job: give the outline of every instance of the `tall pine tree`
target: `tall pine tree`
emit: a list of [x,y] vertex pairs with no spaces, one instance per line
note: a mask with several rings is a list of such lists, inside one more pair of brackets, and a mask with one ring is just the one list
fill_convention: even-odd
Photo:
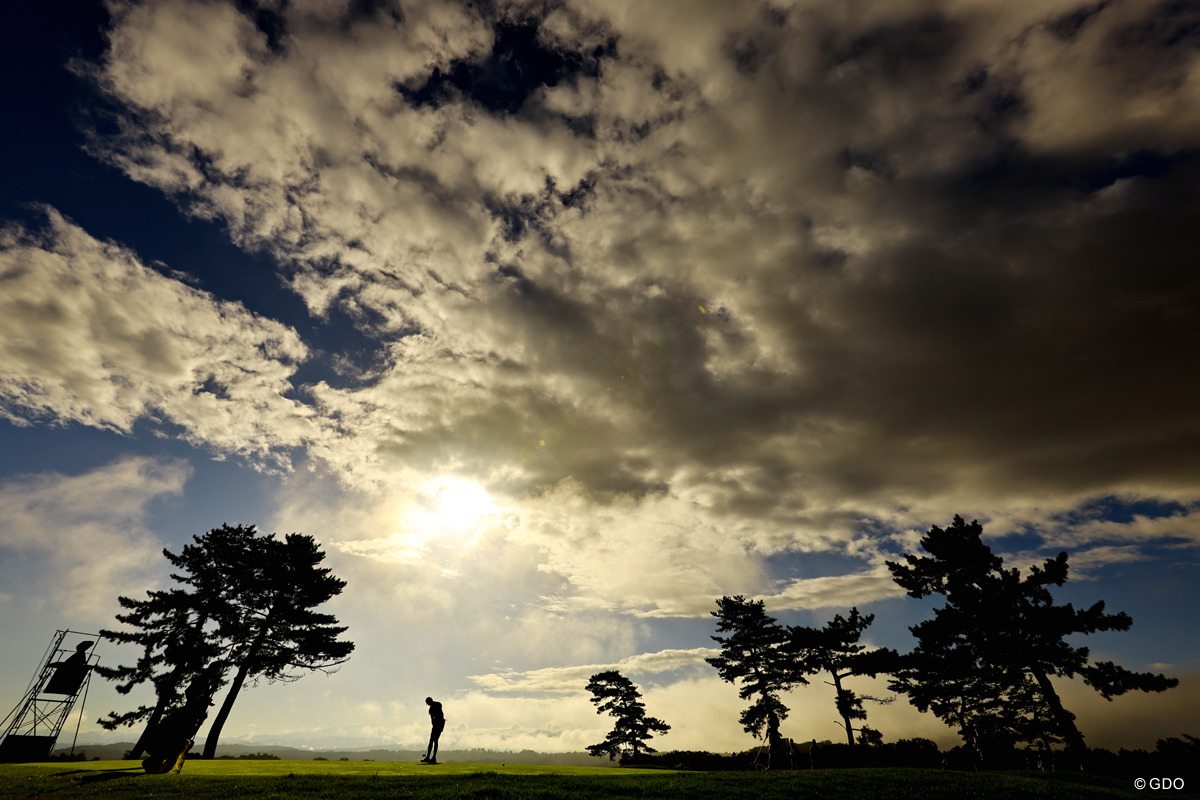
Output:
[[754,698],[751,704],[738,719],[748,733],[760,738],[773,715],[777,723],[787,718],[788,710],[779,696],[794,686],[809,683],[797,668],[797,652],[786,629],[766,613],[764,601],[753,601],[739,595],[717,600],[717,610],[710,613],[718,620],[719,635],[710,637],[721,645],[721,654],[705,659],[725,681],[739,685],[739,695],[743,700]]
[[636,762],[641,753],[652,753],[656,751],[646,743],[654,733],[667,733],[671,727],[657,718],[646,716],[640,693],[635,685],[618,671],[607,671],[592,675],[586,688],[592,693],[591,702],[597,706],[597,713],[607,713],[616,718],[614,726],[603,742],[586,747],[590,755],[599,757],[607,754],[611,760],[620,755],[623,762]]
[[212,758],[223,726],[246,680],[291,681],[311,670],[331,671],[348,658],[355,645],[337,638],[345,630],[332,615],[316,612],[315,608],[340,593],[345,584],[320,565],[325,556],[311,537],[292,533],[282,539],[258,533],[254,526],[222,526],[195,537],[177,553],[162,551],[173,569],[170,576],[178,585],[167,591],[150,591],[144,601],[120,597],[118,602],[129,611],[116,617],[126,628],[102,633],[115,641],[139,645],[143,650],[135,664],[97,670],[104,677],[119,681],[118,692],[127,693],[136,685],[150,681],[156,689],[157,703],[122,714],[111,713],[100,724],[108,728],[148,721],[132,756],[136,757],[159,719],[182,701],[183,690],[194,680],[223,683],[226,673],[233,671],[230,689],[208,733],[204,755]]
[[[897,583],[916,599],[937,594],[945,596],[945,606],[935,610],[933,618],[911,628],[919,643],[892,688],[908,693],[917,707],[927,707],[958,726],[966,739],[982,720],[991,728],[1005,720],[1026,721],[1039,717],[1050,720],[1047,736],[1061,738],[1080,764],[1086,749],[1083,737],[1053,684],[1052,677],[1071,678],[1077,676],[1107,699],[1130,691],[1161,692],[1179,683],[1160,674],[1132,672],[1111,662],[1091,662],[1089,648],[1069,644],[1067,637],[1128,629],[1132,621],[1128,614],[1107,614],[1103,600],[1085,609],[1055,603],[1049,587],[1063,585],[1068,578],[1068,557],[1065,552],[1022,575],[1019,569],[1004,569],[1002,559],[981,541],[982,525],[957,517],[947,529],[933,526],[920,543],[927,556],[906,555],[904,563],[886,563]],[[1013,733],[1029,737],[1029,728],[1014,724]]]
[[838,614],[822,628],[788,626],[792,652],[797,653],[797,669],[806,674],[827,673],[835,690],[835,703],[850,745],[855,745],[854,730],[871,731],[866,728],[854,728],[854,721],[865,721],[867,715],[862,701],[867,700],[886,704],[893,700],[858,694],[842,683],[845,679],[855,676],[874,676],[889,669],[896,654],[892,651],[879,649],[871,650],[859,643],[862,633],[874,621],[874,615],[861,616],[856,607],[851,609],[848,618]]
[[228,693],[209,730],[203,755],[209,759],[214,755],[219,735],[246,680],[293,681],[312,670],[330,672],[347,659],[354,648],[353,643],[336,638],[347,629],[338,625],[335,616],[313,610],[340,593],[346,582],[333,576],[331,570],[320,566],[325,556],[311,536],[293,533],[280,540],[270,537],[256,539],[254,547],[261,550],[262,560],[252,565],[242,565],[247,574],[248,590],[239,594],[233,603],[237,613],[228,619],[221,634],[232,643],[229,660],[235,670]]
[[96,672],[103,678],[120,682],[115,687],[119,694],[129,694],[135,686],[147,682],[154,686],[156,697],[154,706],[142,705],[132,711],[119,714],[111,712],[97,723],[109,730],[146,720],[147,724],[129,756],[137,759],[146,744],[146,735],[166,713],[183,703],[183,689],[195,680],[211,680],[222,671],[219,664],[213,665],[220,654],[220,647],[205,630],[208,619],[196,610],[192,595],[177,588],[166,591],[150,591],[146,600],[135,600],[122,596],[117,599],[127,613],[117,615],[117,620],[129,627],[121,630],[102,630],[100,634],[111,641],[142,646],[142,653],[134,664],[114,667],[96,666]]

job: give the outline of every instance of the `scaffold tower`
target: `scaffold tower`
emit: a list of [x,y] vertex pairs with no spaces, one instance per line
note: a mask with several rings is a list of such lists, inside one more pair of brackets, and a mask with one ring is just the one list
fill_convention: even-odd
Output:
[[[93,669],[99,660],[95,652],[101,636],[67,629],[55,632],[22,698],[0,725],[4,726],[3,738],[0,742],[0,762],[42,761],[49,757],[76,702],[80,698],[80,720]],[[75,733],[77,737],[79,724],[77,720]]]

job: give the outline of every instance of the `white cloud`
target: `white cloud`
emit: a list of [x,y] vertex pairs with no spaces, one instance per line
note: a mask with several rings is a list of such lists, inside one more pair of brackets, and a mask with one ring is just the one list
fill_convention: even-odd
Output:
[[1066,532],[1064,538],[1070,543],[1078,547],[1092,542],[1111,542],[1122,541],[1144,542],[1180,540],[1194,547],[1200,540],[1200,517],[1192,507],[1184,511],[1153,517],[1146,515],[1136,515],[1128,522],[1092,519],[1073,527]]
[[768,611],[858,606],[881,599],[905,596],[905,591],[896,584],[891,573],[882,565],[867,572],[793,580],[778,593],[760,597]]
[[0,358],[0,412],[12,423],[25,424],[46,418],[55,423],[78,423],[129,433],[137,420],[156,417],[181,428],[184,438],[222,453],[242,454],[270,462],[288,460],[282,449],[302,444],[313,432],[306,407],[284,396],[296,364],[308,355],[294,331],[147,268],[127,248],[94,239],[52,209],[46,209],[46,228],[34,234],[12,224],[0,231],[0,337],[6,343]]
[[513,540],[536,545],[543,552],[541,569],[563,575],[571,581],[576,601],[599,601],[602,605],[657,615],[691,615],[707,612],[723,587],[753,584],[760,576],[756,558],[750,555],[752,535],[731,526],[727,530],[704,519],[703,512],[685,501],[670,497],[644,497],[640,502],[621,498],[599,508],[578,484],[568,480],[524,506],[520,523],[510,535]]
[[150,505],[159,499],[180,494],[191,470],[185,464],[141,458],[127,458],[76,476],[48,473],[9,478],[0,484],[0,547],[5,553],[5,585],[13,589],[12,613],[24,614],[39,608],[72,619],[71,626],[111,625],[118,594],[130,593],[130,587],[153,583],[160,574],[162,544],[147,526]]
[[472,681],[487,692],[549,693],[578,693],[594,673],[614,670],[632,676],[653,675],[693,667],[706,666],[704,659],[716,655],[718,651],[711,648],[695,648],[686,650],[667,650],[631,656],[611,664],[576,665],[569,667],[553,667],[521,672],[509,672],[470,676]]

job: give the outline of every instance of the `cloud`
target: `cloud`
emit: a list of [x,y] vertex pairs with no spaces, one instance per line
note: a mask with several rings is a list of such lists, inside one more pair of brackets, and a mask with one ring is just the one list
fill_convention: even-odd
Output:
[[8,478],[0,484],[0,547],[5,553],[4,584],[12,590],[11,613],[27,613],[39,607],[73,618],[72,626],[111,624],[116,595],[129,591],[128,587],[152,582],[159,572],[161,543],[146,525],[151,505],[162,498],[180,495],[191,470],[185,463],[141,458],[126,458],[77,476],[48,473]]
[[640,501],[621,499],[597,508],[588,493],[574,481],[568,481],[526,503],[509,539],[537,547],[541,554],[539,569],[567,577],[571,583],[571,594],[553,604],[564,609],[578,602],[622,608],[650,616],[682,616],[706,614],[723,587],[755,584],[760,578],[756,560],[748,553],[753,547],[752,533],[732,527],[725,529],[706,521],[691,504],[674,497],[645,498]]
[[1080,544],[1087,542],[1130,542],[1177,541],[1193,547],[1200,536],[1200,521],[1193,507],[1160,515],[1136,514],[1128,521],[1094,519],[1086,519],[1073,528],[1071,539]]
[[[368,11],[297,3],[246,14],[230,3],[116,2],[108,50],[97,64],[79,66],[122,112],[117,133],[93,135],[90,150],[135,179],[166,192],[192,214],[221,221],[241,246],[268,251],[316,318],[340,310],[378,344],[378,360],[343,383],[307,386],[307,407],[285,398],[291,366],[309,356],[290,331],[234,315],[282,352],[238,380],[262,410],[219,427],[220,399],[193,411],[174,391],[121,406],[157,410],[217,448],[261,456],[265,448],[295,447],[349,485],[381,494],[447,474],[478,481],[519,515],[503,536],[540,554],[542,570],[567,580],[551,608],[624,608],[647,616],[696,615],[716,595],[744,590],[794,608],[860,601],[894,592],[876,569],[767,587],[765,557],[858,548],[864,528],[879,540],[971,512],[1017,529],[1108,496],[1195,499],[1197,284],[1189,279],[1194,224],[1196,49],[1187,47],[1188,13],[1171,4],[866,3],[856,7],[603,2],[480,7],[455,3],[377,4]],[[414,560],[424,552],[405,541],[363,535],[346,552]],[[97,420],[121,429],[131,418],[108,409]],[[527,63],[524,81],[505,70]]]
[[896,584],[890,572],[882,565],[867,572],[793,580],[777,594],[760,598],[768,610],[816,609],[830,607],[847,607],[865,604],[881,599],[905,596],[906,592]]
[[[1163,4],[1144,3],[1081,7],[1028,31],[1015,54],[1016,67],[1024,77],[1021,86],[1031,113],[1016,126],[1023,140],[1039,150],[1056,152],[1109,151],[1127,146],[1130,142],[1167,152],[1191,147],[1197,119],[1195,101],[1200,95],[1200,78],[1194,56],[1179,46],[1196,20],[1194,11]],[[1125,113],[1110,113],[1115,106]]]
[[577,665],[569,667],[546,668],[519,673],[510,672],[471,676],[473,682],[487,692],[546,693],[576,693],[586,686],[592,674],[613,670],[635,676],[650,675],[706,665],[704,659],[715,655],[720,651],[710,648],[697,648],[686,650],[666,650],[632,656],[608,665]]
[[157,419],[178,427],[186,439],[224,454],[236,453],[269,463],[287,463],[286,448],[302,444],[313,432],[304,406],[285,397],[295,365],[307,357],[307,350],[292,330],[142,266],[132,251],[112,243],[98,241],[52,209],[45,208],[46,225],[36,233],[12,224],[0,231],[0,334],[6,345],[0,357],[0,411],[9,422],[27,424],[45,419],[58,424],[78,423],[129,434],[139,419]]

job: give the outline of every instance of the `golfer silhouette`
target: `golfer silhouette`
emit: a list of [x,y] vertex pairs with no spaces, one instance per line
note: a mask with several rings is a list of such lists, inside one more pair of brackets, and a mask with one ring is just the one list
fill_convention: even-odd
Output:
[[430,696],[425,699],[431,719],[431,734],[426,753],[420,762],[431,764],[437,764],[437,755],[439,738],[445,726],[445,719],[441,703],[433,700]]

